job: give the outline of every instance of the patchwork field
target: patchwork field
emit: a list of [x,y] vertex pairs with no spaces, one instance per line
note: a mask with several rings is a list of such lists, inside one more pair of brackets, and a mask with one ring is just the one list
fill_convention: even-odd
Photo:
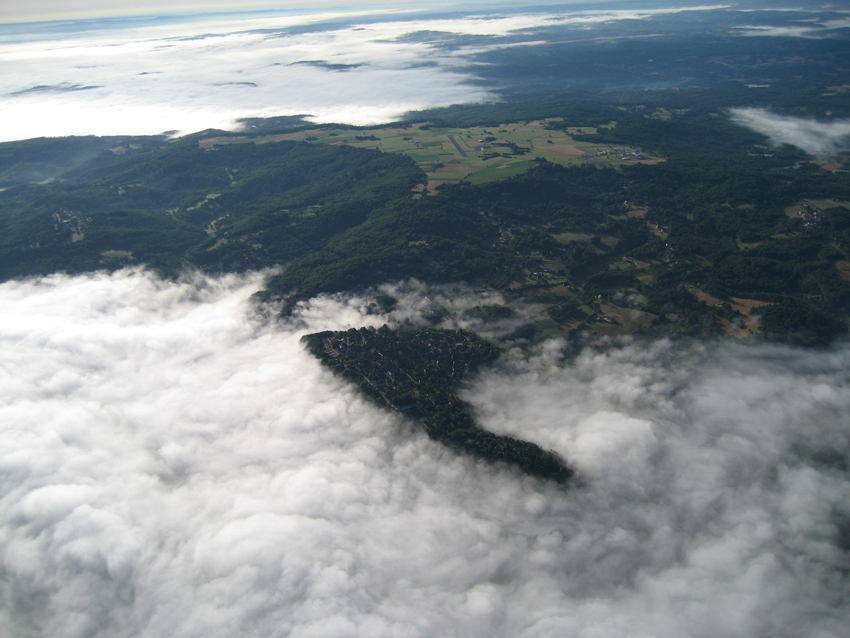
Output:
[[660,159],[644,155],[640,149],[580,142],[573,139],[572,134],[593,133],[597,130],[591,127],[571,128],[566,132],[547,128],[548,120],[536,120],[531,122],[504,124],[496,127],[440,128],[425,124],[366,129],[319,127],[287,134],[259,137],[233,137],[207,138],[200,143],[202,147],[210,148],[217,145],[252,142],[258,143],[288,140],[337,145],[342,144],[409,155],[428,175],[428,185],[420,191],[432,195],[440,185],[466,180],[474,184],[486,183],[523,173],[535,164],[536,157],[563,165],[583,162],[612,166],[639,163],[655,164]]

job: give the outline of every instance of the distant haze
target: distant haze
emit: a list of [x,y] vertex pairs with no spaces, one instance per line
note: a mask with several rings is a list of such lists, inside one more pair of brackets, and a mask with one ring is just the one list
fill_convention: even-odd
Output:
[[[528,4],[514,0],[506,0],[491,2],[484,0],[433,0],[429,1],[413,0],[368,0],[364,2],[348,2],[344,0],[316,0],[312,2],[301,0],[251,0],[239,3],[232,0],[180,0],[173,2],[154,0],[140,5],[135,3],[131,4],[117,0],[83,0],[72,2],[68,0],[36,0],[25,3],[6,3],[0,6],[0,22],[18,22],[44,20],[84,19],[123,16],[193,14],[221,11],[240,12],[263,10],[314,11],[321,9],[342,11],[408,8],[417,10],[426,9],[441,9],[464,10],[477,7],[498,8]],[[540,0],[535,5],[611,5],[627,0],[607,0],[603,2],[588,2],[584,0]]]
[[236,3],[232,0],[180,0],[171,3],[160,0],[154,0],[143,5],[126,3],[115,0],[84,0],[73,2],[66,0],[35,0],[27,3],[5,3],[0,10],[0,22],[18,22],[46,20],[86,19],[125,16],[196,14],[200,13],[269,10],[302,10],[306,8],[312,11],[330,8],[340,10],[349,10],[359,7],[377,8],[413,4],[412,0],[399,0],[392,2],[377,0],[361,3],[346,2],[337,0],[318,0],[314,2],[306,3],[301,0],[253,0],[243,3]]
[[190,18],[125,19],[49,24],[7,29],[0,43],[0,141],[35,137],[86,134],[156,134],[167,131],[191,132],[212,128],[233,128],[238,118],[283,115],[308,115],[312,121],[367,125],[392,121],[413,110],[458,104],[494,101],[499,96],[477,77],[481,53],[532,44],[542,28],[567,27],[583,30],[618,21],[641,21],[680,11],[701,11],[711,8],[682,6],[657,9],[619,9],[615,7],[591,11],[440,17],[401,13],[371,14],[348,11],[194,16]]

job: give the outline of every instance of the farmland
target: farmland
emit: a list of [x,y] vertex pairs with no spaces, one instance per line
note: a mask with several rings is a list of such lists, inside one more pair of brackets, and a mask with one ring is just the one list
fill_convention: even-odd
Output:
[[642,154],[641,150],[624,146],[583,142],[573,139],[573,135],[597,133],[594,127],[575,127],[559,130],[546,127],[551,121],[535,120],[530,122],[505,124],[496,127],[440,128],[421,123],[369,129],[318,127],[291,133],[257,137],[220,137],[206,138],[200,142],[202,147],[211,148],[217,145],[248,142],[305,141],[319,144],[344,145],[375,149],[391,153],[402,153],[410,156],[427,175],[428,183],[420,187],[421,192],[433,195],[442,184],[465,181],[475,184],[481,184],[525,173],[539,157],[560,165],[590,163],[605,166],[617,166],[640,163],[653,164],[660,160]]

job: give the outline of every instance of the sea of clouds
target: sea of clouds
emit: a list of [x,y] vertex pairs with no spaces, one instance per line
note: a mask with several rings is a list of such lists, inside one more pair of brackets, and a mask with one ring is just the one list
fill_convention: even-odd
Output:
[[437,17],[401,11],[382,13],[308,13],[258,17],[216,15],[208,18],[166,22],[81,22],[77,31],[48,24],[42,32],[0,34],[0,142],[41,136],[157,134],[167,131],[193,132],[211,128],[232,129],[240,118],[306,114],[311,122],[368,125],[393,121],[409,111],[456,104],[496,101],[499,97],[476,77],[477,54],[501,48],[539,44],[538,30],[555,27],[585,28],[625,20],[648,20],[655,16],[717,8],[701,6],[646,9],[615,9]]
[[408,321],[420,324],[436,305],[451,306],[454,292],[411,284],[381,289],[401,299],[391,315],[375,314],[368,295],[324,296],[305,303],[284,323],[249,299],[262,283],[262,274],[163,281],[143,270],[59,276],[0,284],[0,635],[20,637],[288,636],[292,637],[664,637],[843,636],[850,621],[850,347],[845,343],[817,351],[770,345],[623,342],[612,348],[571,353],[562,340],[545,341],[528,356],[509,354],[463,389],[484,427],[537,442],[562,454],[578,471],[580,482],[565,488],[458,455],[433,442],[402,416],[374,406],[305,352],[298,338],[308,331]]

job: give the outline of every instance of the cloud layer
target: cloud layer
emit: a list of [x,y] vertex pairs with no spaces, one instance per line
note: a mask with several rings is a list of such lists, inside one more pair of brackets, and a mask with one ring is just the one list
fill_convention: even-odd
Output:
[[553,636],[841,636],[850,620],[848,587],[850,347],[808,352],[772,346],[625,345],[607,352],[587,351],[563,366],[564,343],[548,341],[530,358],[511,359],[472,382],[465,392],[486,427],[536,441],[567,456],[581,472],[585,486],[567,490],[457,456],[432,442],[405,420],[376,408],[305,354],[297,340],[304,331],[412,320],[452,302],[451,290],[429,290],[416,284],[394,289],[402,301],[392,317],[368,314],[369,297],[334,295],[302,304],[293,323],[271,324],[247,302],[260,275],[163,282],[142,271],[9,282],[0,286],[2,362],[0,381],[0,633],[17,636]]
[[794,37],[816,39],[839,37],[845,29],[850,28],[850,19],[840,15],[847,12],[840,12],[830,15],[837,16],[832,19],[815,20],[809,19],[790,25],[771,25],[767,26],[761,25],[751,25],[736,27],[737,34],[745,36],[778,37]]
[[120,21],[80,24],[81,31],[59,37],[59,29],[33,35],[10,35],[0,42],[0,141],[33,137],[79,134],[156,134],[166,131],[192,132],[212,128],[232,128],[238,118],[309,114],[311,121],[368,125],[395,120],[408,111],[455,104],[487,102],[498,98],[476,78],[474,55],[504,47],[535,44],[541,29],[556,27],[588,28],[619,21],[640,20],[687,11],[712,9],[708,6],[643,10],[611,10],[446,17],[387,12],[382,14],[346,13],[283,14],[275,17],[213,17],[180,21],[148,22]]
[[764,109],[750,108],[731,109],[732,118],[734,122],[769,137],[773,145],[790,144],[796,146],[814,155],[824,155],[850,149],[850,120],[837,120],[829,122],[821,122],[811,119],[780,116]]
[[[327,13],[310,16],[182,24],[135,30],[105,30],[70,39],[9,43],[0,48],[0,115],[7,124],[0,126],[0,139],[84,133],[115,134],[156,134],[167,130],[194,131],[212,127],[230,128],[238,118],[278,115],[313,115],[315,120],[365,124],[388,121],[412,109],[493,98],[488,92],[469,86],[470,74],[453,56],[444,54],[423,43],[392,43],[392,33],[380,25],[348,26],[332,29],[308,28],[312,24],[336,17]],[[76,86],[96,86],[84,94],[26,94],[35,86]],[[305,61],[360,65],[345,72],[299,63]]]

